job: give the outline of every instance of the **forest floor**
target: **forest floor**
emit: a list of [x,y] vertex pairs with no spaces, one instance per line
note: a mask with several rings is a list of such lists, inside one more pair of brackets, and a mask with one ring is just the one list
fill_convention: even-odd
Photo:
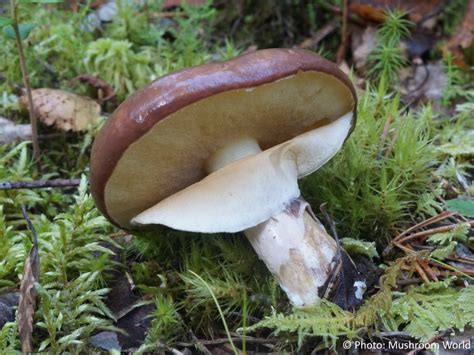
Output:
[[[73,353],[134,351],[178,354],[279,353],[400,353],[429,351],[471,353],[474,349],[474,127],[474,1],[379,1],[375,0],[289,1],[164,1],[100,0],[92,1],[4,0],[0,2],[0,257],[0,353],[30,352]],[[224,60],[268,47],[306,48],[338,64],[356,86],[358,100],[356,128],[339,153],[321,169],[300,181],[301,192],[325,226],[335,221],[338,238],[348,254],[366,268],[367,284],[362,307],[346,310],[325,299],[310,307],[292,307],[277,283],[241,233],[208,235],[182,232],[164,228],[132,234],[116,227],[99,213],[90,195],[88,180],[91,148],[95,135],[120,103],[144,85],[167,73],[208,62]],[[325,202],[331,220],[318,211]]]

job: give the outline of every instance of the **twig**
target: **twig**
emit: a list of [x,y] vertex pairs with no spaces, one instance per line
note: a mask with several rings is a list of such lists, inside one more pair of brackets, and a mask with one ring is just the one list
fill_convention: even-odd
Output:
[[53,180],[41,180],[31,181],[9,182],[0,182],[0,190],[23,189],[48,188],[53,187],[58,187],[58,188],[79,186],[81,179],[55,179]]
[[395,241],[400,241],[401,238],[413,231],[421,228],[448,218],[456,214],[457,213],[453,212],[444,211],[438,215],[429,218],[422,222],[417,224],[417,225],[411,227],[400,234],[393,240]]
[[471,226],[469,227],[474,227],[474,220],[470,220],[472,221],[462,222],[446,226],[443,226],[423,231],[415,233],[398,240],[397,242],[402,243],[403,243],[409,240],[416,239],[416,238],[429,236],[438,233],[447,232],[452,230],[454,229],[461,224],[467,223]]
[[23,204],[21,207],[21,208],[23,216],[27,223],[28,228],[31,232],[33,237],[32,242],[33,242],[33,246],[36,246],[37,248],[38,243],[38,239],[36,231],[33,224],[30,219],[26,210],[26,208]]
[[[280,341],[278,340],[280,339],[272,338],[267,339],[263,338],[257,338],[246,336],[246,342],[250,344],[274,344]],[[199,342],[200,344],[209,346],[216,345],[220,345],[224,344],[229,343],[229,338],[218,338],[220,339],[208,340],[200,340]],[[191,342],[178,342],[175,346],[184,347],[189,347],[197,345],[195,342],[189,343]],[[231,337],[230,340],[237,342],[242,341],[242,337]]]
[[413,278],[407,279],[403,279],[397,280],[397,286],[405,286],[414,284],[418,284],[423,280],[420,278],[415,277]]
[[206,347],[196,336],[191,330],[190,332],[191,336],[194,342],[194,344],[198,349],[198,350],[202,352],[206,355],[212,355],[211,351],[209,351]]
[[425,283],[429,283],[430,281],[426,274],[420,265],[418,261],[416,262],[415,263],[415,267],[418,273]]
[[377,156],[376,155],[376,160],[380,160],[383,154],[385,143],[389,130],[391,122],[392,122],[393,116],[392,114],[389,114],[387,117],[384,127],[383,132],[381,136],[380,143],[380,147]]
[[20,63],[21,70],[24,84],[25,85],[28,102],[31,127],[34,156],[38,171],[41,173],[42,168],[40,158],[40,150],[38,137],[37,122],[36,113],[34,108],[31,90],[24,52],[22,41],[20,34],[18,23],[17,6],[15,0],[10,0],[11,11],[11,15],[13,20],[12,24],[15,34],[16,43],[18,48]]
[[420,266],[433,281],[437,282],[439,281],[435,271],[430,267],[426,260],[419,260],[419,262],[418,262]]
[[470,270],[453,266],[445,263],[438,260],[430,259],[429,262],[430,263],[436,266],[439,266],[449,270],[453,271],[458,275],[460,274],[464,276],[464,277],[468,277],[469,279],[474,280],[473,275],[474,277],[474,270]]
[[348,0],[344,0],[343,3],[342,19],[341,38],[341,43],[337,52],[336,60],[337,64],[343,63],[346,53],[348,38],[348,33],[347,26],[349,14],[349,11]]
[[382,337],[408,337],[412,338],[413,337],[410,333],[406,332],[398,331],[391,331],[393,332],[386,331],[388,332],[383,332],[375,333],[374,335]]
[[326,207],[326,203],[320,204],[320,211],[322,212],[326,219],[334,238],[336,242],[337,248],[338,262],[341,266],[342,272],[334,273],[339,276],[340,276],[344,290],[344,303],[345,309],[348,309],[347,305],[348,299],[349,288],[347,284],[347,281],[345,276],[346,272],[344,269],[345,264],[343,258],[342,250],[335,225],[335,223],[327,211]]

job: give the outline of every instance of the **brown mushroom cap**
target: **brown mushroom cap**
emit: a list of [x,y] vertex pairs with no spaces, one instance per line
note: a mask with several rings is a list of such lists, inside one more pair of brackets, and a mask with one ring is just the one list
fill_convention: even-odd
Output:
[[213,153],[231,139],[243,136],[250,136],[256,139],[263,150],[270,148],[301,134],[331,122],[349,112],[353,112],[352,129],[355,123],[356,96],[354,87],[347,76],[332,63],[308,51],[299,49],[267,49],[247,54],[225,62],[207,64],[187,69],[159,78],[124,101],[107,121],[94,142],[91,159],[91,190],[98,208],[114,223],[124,228],[131,228],[130,220],[148,208],[206,177],[206,162]]

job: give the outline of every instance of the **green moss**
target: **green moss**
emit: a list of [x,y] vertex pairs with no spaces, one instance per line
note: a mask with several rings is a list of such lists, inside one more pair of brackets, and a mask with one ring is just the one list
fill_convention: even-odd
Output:
[[433,171],[438,163],[435,153],[435,148],[430,133],[432,129],[432,116],[429,111],[415,112],[407,112],[405,108],[399,108],[399,98],[395,95],[379,95],[373,91],[368,90],[360,96],[356,129],[340,152],[324,167],[304,180],[302,185],[305,196],[317,211],[320,204],[327,201],[329,211],[338,223],[338,229],[341,237],[361,238],[385,243],[394,233],[410,224],[406,217],[419,207],[418,196],[430,192],[434,185]]

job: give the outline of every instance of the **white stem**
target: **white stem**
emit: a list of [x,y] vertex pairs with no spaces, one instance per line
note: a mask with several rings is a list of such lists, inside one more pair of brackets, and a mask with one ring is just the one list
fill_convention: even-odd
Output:
[[234,140],[229,141],[225,146],[219,149],[211,156],[207,162],[206,169],[208,173],[214,172],[235,161],[245,157],[260,153],[262,151],[258,143],[255,139],[248,137],[241,137]]
[[337,251],[336,243],[327,233],[325,229],[312,213],[307,202],[300,198],[293,201],[286,210],[281,212],[265,222],[244,231],[245,234],[260,258],[277,279],[293,305],[298,306],[311,305],[319,299],[320,288],[324,286],[335,266],[335,258]]
[[[259,257],[277,279],[292,303],[297,306],[310,305],[319,300],[319,289],[325,284],[334,268],[334,262],[337,250],[335,241],[329,236],[322,225],[311,213],[307,202],[300,198],[293,201],[288,201],[288,208],[262,223],[244,231],[245,234]],[[240,138],[230,142],[225,146],[216,151],[208,161],[207,170],[211,173],[239,159],[261,152],[259,145],[253,138]]]

